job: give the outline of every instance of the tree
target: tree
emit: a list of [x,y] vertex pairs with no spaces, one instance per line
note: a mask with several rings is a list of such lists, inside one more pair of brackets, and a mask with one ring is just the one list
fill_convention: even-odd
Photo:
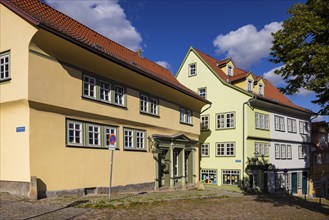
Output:
[[321,110],[317,114],[329,115],[329,0],[309,0],[304,4],[296,4],[291,7],[288,12],[291,16],[283,22],[283,28],[276,33],[272,34],[274,38],[270,54],[272,57],[270,61],[277,64],[284,63],[283,67],[275,71],[276,74],[281,75],[288,85],[279,89],[286,94],[291,95],[297,92],[301,87],[315,92],[317,98],[311,102],[321,106]]

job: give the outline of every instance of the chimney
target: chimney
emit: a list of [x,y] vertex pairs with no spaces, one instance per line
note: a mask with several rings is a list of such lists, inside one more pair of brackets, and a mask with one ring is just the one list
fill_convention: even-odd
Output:
[[141,50],[140,48],[136,50],[136,54],[140,57],[143,58],[142,52],[142,48]]

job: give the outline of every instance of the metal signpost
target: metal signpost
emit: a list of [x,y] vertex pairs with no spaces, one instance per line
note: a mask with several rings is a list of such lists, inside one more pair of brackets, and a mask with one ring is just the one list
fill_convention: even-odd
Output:
[[109,194],[109,200],[111,200],[111,194],[112,178],[112,174],[113,162],[113,158],[114,152],[116,148],[115,144],[116,142],[116,136],[113,134],[111,134],[109,138],[110,145],[109,146],[109,150],[111,151],[110,168],[110,177]]

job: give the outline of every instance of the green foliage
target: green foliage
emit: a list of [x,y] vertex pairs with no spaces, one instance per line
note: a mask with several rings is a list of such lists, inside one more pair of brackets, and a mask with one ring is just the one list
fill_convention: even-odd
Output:
[[277,32],[273,34],[274,38],[271,52],[272,58],[269,60],[274,63],[284,63],[283,67],[275,71],[275,73],[281,75],[287,84],[287,86],[279,89],[286,94],[291,95],[297,92],[301,87],[316,92],[316,100],[311,102],[320,105],[322,109],[317,113],[325,115],[329,114],[329,0],[308,0],[306,4],[297,4],[291,7],[289,12],[292,16],[283,22],[283,28]]

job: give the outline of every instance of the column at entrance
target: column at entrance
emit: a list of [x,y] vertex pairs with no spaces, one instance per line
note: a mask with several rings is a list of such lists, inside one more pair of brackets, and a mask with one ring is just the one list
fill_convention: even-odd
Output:
[[170,188],[174,188],[174,168],[173,159],[174,161],[173,156],[174,158],[173,151],[173,145],[175,144],[171,143],[169,150],[170,158]]

